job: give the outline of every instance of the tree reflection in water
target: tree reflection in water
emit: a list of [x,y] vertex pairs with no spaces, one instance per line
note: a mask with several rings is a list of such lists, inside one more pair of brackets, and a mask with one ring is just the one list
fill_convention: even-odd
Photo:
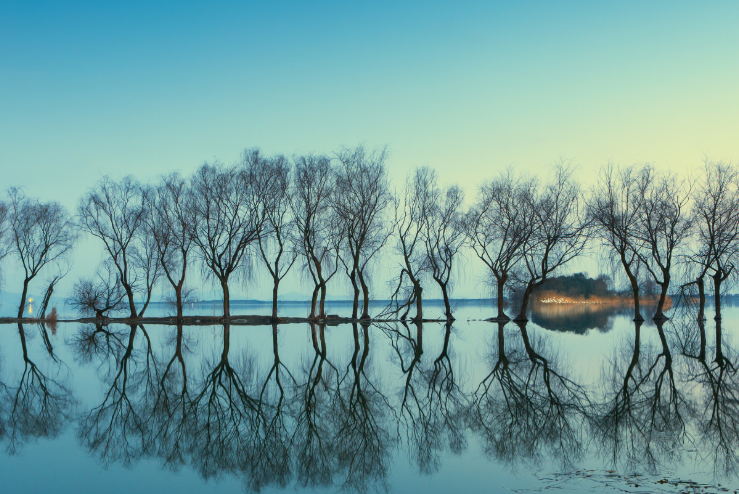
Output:
[[393,409],[387,398],[375,381],[375,377],[370,371],[368,359],[370,352],[370,325],[362,325],[361,334],[357,323],[352,323],[354,342],[354,350],[351,360],[339,382],[339,390],[329,412],[334,420],[334,427],[333,441],[338,468],[342,477],[341,488],[348,490],[362,492],[373,487],[387,489],[386,479],[388,472],[391,449],[394,445],[394,440],[388,430],[387,419]]
[[194,466],[204,478],[216,478],[227,473],[237,475],[249,475],[252,465],[257,460],[256,455],[259,445],[258,435],[260,428],[259,418],[260,406],[258,401],[259,387],[253,358],[245,353],[232,365],[229,353],[230,349],[231,327],[225,324],[222,330],[222,351],[213,361],[205,363],[203,369],[205,377],[198,385],[190,410],[194,433],[190,440],[190,456]]
[[727,476],[735,475],[739,468],[739,378],[736,365],[737,357],[735,350],[725,343],[722,331],[722,322],[719,318],[715,323],[715,345],[712,349],[708,347],[705,324],[701,319],[698,323],[698,339],[687,325],[683,325],[678,332],[682,345],[683,354],[687,357],[689,362],[685,373],[687,382],[694,385],[697,397],[693,412],[699,435],[698,440],[703,445],[707,462],[713,464],[716,474]]
[[189,411],[192,405],[185,354],[189,350],[183,327],[180,323],[174,336],[174,346],[171,357],[162,361],[157,390],[151,409],[149,420],[149,427],[156,446],[156,453],[161,459],[165,467],[171,470],[177,470],[187,463],[189,439],[193,432],[193,425]]
[[651,473],[656,473],[658,467],[678,460],[687,436],[684,417],[688,405],[677,387],[672,357],[663,326],[665,321],[659,321],[656,328],[660,339],[660,348],[656,350],[649,346],[642,348],[642,322],[635,322],[634,339],[629,348],[622,348],[608,365],[601,383],[603,401],[596,406],[591,418],[593,435],[605,456],[610,457],[613,465],[618,466],[622,461],[629,470],[645,468]]
[[262,383],[258,401],[258,442],[255,461],[250,465],[249,477],[251,481],[250,489],[257,491],[263,486],[274,485],[285,487],[292,477],[291,470],[290,446],[291,438],[290,425],[286,416],[287,409],[283,382],[288,382],[292,388],[297,382],[279,358],[278,329],[277,324],[272,324],[273,361],[268,371],[266,378],[258,380]]
[[22,365],[17,382],[5,383],[0,382],[0,441],[7,441],[6,451],[10,454],[18,453],[26,442],[42,438],[54,438],[60,435],[68,424],[74,401],[72,394],[63,377],[64,367],[59,363],[48,338],[45,326],[39,324],[38,329],[40,333],[52,367],[53,377],[39,367],[30,356],[25,328],[18,322],[17,331],[21,346]]
[[450,356],[450,341],[452,330],[452,323],[447,323],[444,327],[444,338],[441,352],[431,361],[431,365],[422,366],[424,328],[422,323],[414,323],[415,335],[405,323],[400,326],[387,326],[382,329],[389,336],[401,370],[404,376],[400,399],[398,423],[399,433],[403,432],[411,460],[418,468],[421,473],[430,474],[438,471],[441,465],[440,454],[447,448],[457,454],[462,452],[467,443],[463,425],[464,395],[456,382]]
[[[638,322],[590,389],[580,384],[587,377],[563,359],[552,334],[530,325],[498,323],[486,368],[480,381],[460,380],[454,352],[456,334],[451,324],[354,325],[337,328],[337,334],[350,328],[348,348],[332,347],[324,325],[310,324],[302,360],[295,367],[283,357],[284,330],[275,326],[263,328],[271,337],[270,352],[250,346],[227,325],[215,328],[215,351],[192,347],[203,328],[157,328],[160,343],[142,326],[81,325],[67,343],[77,363],[95,368],[103,388],[97,401],[74,416],[70,412],[75,402],[63,377],[66,367],[44,329],[32,351],[22,325],[18,327],[17,377],[8,382],[7,368],[0,375],[0,438],[14,454],[28,439],[57,436],[72,424],[82,445],[104,465],[119,463],[128,466],[141,459],[154,459],[167,469],[193,468],[204,478],[237,477],[248,491],[291,485],[359,492],[388,489],[392,462],[399,450],[406,451],[413,466],[424,475],[439,471],[445,454],[462,454],[470,440],[479,441],[489,457],[514,469],[526,464],[553,464],[569,471],[596,452],[608,465],[629,470],[659,472],[695,452],[721,476],[734,477],[739,466],[739,387],[736,352],[728,345],[720,320],[710,332],[693,317],[676,315],[673,320],[649,328]],[[39,354],[52,370],[44,373],[31,356]],[[389,349],[390,360],[376,356]],[[238,328],[245,337],[253,328]]]
[[518,338],[506,347],[505,323],[498,323],[497,340],[497,352],[491,356],[493,368],[473,393],[468,413],[470,428],[483,437],[486,454],[497,460],[514,465],[520,462],[538,462],[544,454],[567,468],[580,458],[583,452],[582,424],[589,407],[589,399],[583,387],[561,373],[556,364],[558,353],[549,347],[547,357],[542,355],[547,345],[546,339],[533,343],[525,323],[519,324]]
[[332,400],[338,399],[339,381],[338,369],[327,358],[327,351],[325,335],[325,325],[310,324],[312,349],[315,355],[305,364],[303,370],[304,377],[295,384],[293,391],[293,414],[295,418],[295,428],[293,438],[297,478],[298,484],[304,487],[323,487],[332,485],[336,467],[333,460],[334,450],[332,439],[332,427],[330,411]]
[[[111,332],[101,327],[87,326],[76,336],[74,343],[77,347],[76,353],[84,358],[100,360],[98,367],[107,386],[102,402],[80,418],[78,429],[78,435],[82,443],[104,463],[121,462],[126,467],[152,451],[152,436],[147,419],[149,415],[147,397],[156,396],[158,384],[156,363],[149,336],[143,326],[131,325],[127,331]],[[139,347],[135,347],[138,335]]]

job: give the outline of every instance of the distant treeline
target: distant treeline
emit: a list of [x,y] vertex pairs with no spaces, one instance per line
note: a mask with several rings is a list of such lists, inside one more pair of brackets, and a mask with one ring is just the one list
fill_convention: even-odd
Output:
[[584,273],[574,273],[576,274],[565,276],[556,276],[546,280],[537,291],[542,292],[554,292],[560,295],[573,298],[578,297],[582,297],[586,299],[593,297],[604,297],[617,294],[608,288],[610,280],[606,275],[602,275],[595,279],[589,277]]
[[[29,284],[42,273],[47,277],[40,313],[42,319],[55,286],[70,270],[70,253],[80,233],[96,237],[106,256],[94,277],[77,280],[70,298],[73,306],[102,320],[112,311],[126,309],[131,320],[143,317],[157,284],[168,286],[180,320],[184,305],[193,300],[192,268],[222,288],[224,317],[230,317],[230,286],[235,278],[245,282],[260,268],[272,278],[272,319],[277,320],[280,283],[291,269],[301,269],[313,287],[309,318],[323,320],[328,282],[342,276],[352,284],[352,319],[369,319],[370,273],[379,255],[390,255],[399,262],[393,272],[391,299],[381,316],[423,320],[423,290],[433,283],[441,290],[447,320],[453,320],[450,298],[459,251],[470,250],[486,267],[496,292],[498,319],[508,319],[503,307],[508,293],[516,292],[518,320],[525,320],[530,297],[537,290],[571,290],[594,294],[607,289],[600,280],[589,281],[582,275],[561,278],[558,274],[589,248],[600,253],[610,271],[624,277],[634,302],[634,320],[642,320],[639,294],[658,293],[654,318],[661,319],[669,290],[690,293],[698,302],[698,318],[703,318],[707,280],[716,295],[733,276],[739,242],[739,180],[736,165],[706,161],[700,171],[690,178],[658,170],[651,165],[602,166],[595,186],[585,191],[568,163],[558,163],[546,179],[507,169],[482,182],[468,208],[465,204],[463,189],[455,185],[441,185],[434,170],[424,167],[414,170],[396,192],[388,180],[385,149],[370,150],[362,146],[342,149],[332,155],[266,156],[256,150],[246,150],[236,164],[205,163],[187,178],[175,172],[146,185],[129,176],[117,181],[106,177],[84,194],[73,217],[60,204],[27,197],[21,188],[10,188],[0,207],[0,258],[10,255],[22,269],[23,283],[17,318],[23,317]],[[716,316],[720,318],[720,297],[715,297]]]

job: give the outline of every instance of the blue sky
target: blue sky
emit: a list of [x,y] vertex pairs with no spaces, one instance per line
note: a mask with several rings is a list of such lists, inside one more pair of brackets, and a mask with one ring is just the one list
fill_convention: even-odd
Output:
[[443,180],[460,182],[472,196],[477,182],[512,164],[536,174],[562,156],[579,163],[584,181],[593,180],[593,169],[609,160],[626,163],[651,161],[683,172],[699,164],[704,155],[717,159],[736,159],[739,130],[739,35],[739,2],[448,2],[155,2],[41,2],[5,0],[0,3],[0,167],[3,186],[24,185],[30,194],[57,200],[74,210],[78,197],[104,174],[120,176],[130,172],[145,180],[176,169],[188,173],[206,160],[234,161],[245,147],[260,147],[268,153],[328,152],[361,142],[389,146],[391,173],[398,183],[414,166],[429,165],[437,169]]

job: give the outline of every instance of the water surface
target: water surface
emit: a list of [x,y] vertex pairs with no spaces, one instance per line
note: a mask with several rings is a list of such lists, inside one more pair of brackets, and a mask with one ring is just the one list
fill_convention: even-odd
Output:
[[[650,321],[637,327],[623,311],[564,310],[560,308],[535,312],[525,327],[479,321],[493,312],[489,306],[459,306],[455,324],[426,323],[422,326],[390,324],[322,326],[316,325],[190,327],[60,324],[55,330],[34,325],[0,325],[0,442],[4,451],[0,469],[4,492],[74,492],[99,490],[107,492],[239,492],[296,490],[314,492],[447,492],[460,489],[484,492],[531,492],[554,484],[570,492],[638,491],[651,481],[655,492],[672,486],[653,483],[663,478],[735,486],[739,445],[739,384],[736,327],[739,309],[727,308],[721,326],[710,320],[703,326],[678,314],[660,328]],[[639,475],[640,488],[613,477]],[[287,309],[287,315],[302,315],[303,306]]]

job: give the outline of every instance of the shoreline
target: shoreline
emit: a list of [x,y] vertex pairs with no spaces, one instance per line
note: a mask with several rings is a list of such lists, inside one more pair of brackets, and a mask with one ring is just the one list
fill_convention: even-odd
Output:
[[99,324],[103,325],[116,324],[126,324],[174,325],[201,326],[230,324],[228,325],[256,326],[294,324],[323,324],[328,326],[353,323],[365,324],[380,323],[398,323],[413,324],[417,322],[426,323],[448,323],[448,319],[440,318],[425,318],[420,321],[380,318],[357,318],[332,316],[321,319],[313,319],[306,317],[279,317],[275,320],[271,316],[257,315],[238,315],[229,317],[217,316],[186,316],[178,320],[177,316],[131,318],[127,317],[113,317],[101,319],[91,317],[72,319],[59,319],[54,321],[30,318],[0,318],[0,324],[53,324],[66,323]]

